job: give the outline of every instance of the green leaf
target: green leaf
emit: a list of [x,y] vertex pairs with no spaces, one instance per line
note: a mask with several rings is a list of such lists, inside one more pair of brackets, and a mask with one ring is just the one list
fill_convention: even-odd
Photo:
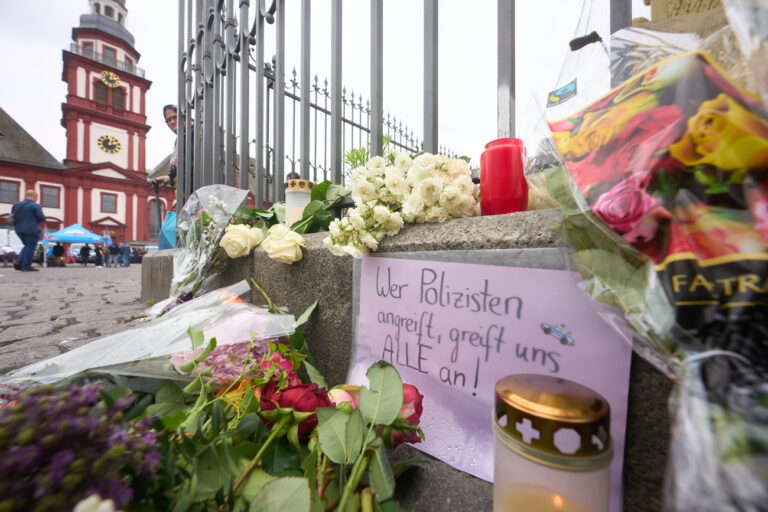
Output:
[[402,507],[392,499],[388,499],[390,500],[382,501],[378,502],[378,505],[381,511],[382,512],[410,512],[410,510]]
[[[267,483],[276,480],[274,476],[270,475],[262,469],[257,467],[252,470],[246,478],[244,482],[237,492],[237,495],[241,496],[249,502],[254,499]],[[250,461],[241,458],[238,462],[239,475],[246,469]]]
[[320,387],[327,388],[328,387],[324,378],[320,371],[307,361],[304,361],[303,365],[309,377],[311,382],[316,384]]
[[256,414],[251,413],[244,416],[237,426],[236,429],[237,434],[243,437],[248,437],[259,429],[259,427],[263,425],[263,423],[259,416]]
[[400,375],[393,366],[383,361],[379,361],[371,366],[366,373],[370,383],[370,390],[364,387],[360,389],[359,407],[367,423],[372,423],[378,425],[390,425],[395,419],[402,406],[403,400],[403,385]]
[[297,328],[305,323],[308,319],[318,304],[317,300],[307,308],[299,317],[294,324],[294,328]]
[[380,445],[370,456],[369,467],[369,479],[372,487],[376,492],[379,500],[385,500],[390,498],[394,494],[395,482],[384,446]]
[[274,211],[275,216],[275,220],[277,224],[285,224],[285,204],[281,202],[273,204],[272,208]]
[[214,337],[209,340],[210,341],[206,347],[199,355],[195,357],[195,361],[198,363],[202,361],[216,348],[217,344],[216,338]]
[[202,331],[189,326],[188,330],[188,334],[190,337],[193,348],[195,349],[201,346],[204,342],[204,335]]
[[291,347],[297,352],[301,352],[305,345],[305,340],[304,336],[300,330],[295,330],[293,334],[289,338]]
[[307,478],[309,487],[312,492],[313,496],[316,495],[317,483],[317,468],[319,453],[318,449],[313,449],[310,453],[301,463],[301,468],[304,472],[305,477]]
[[302,218],[306,218],[313,215],[318,211],[323,209],[325,203],[321,200],[311,200],[303,210]]
[[307,479],[298,477],[284,477],[272,481],[266,484],[251,502],[250,512],[310,512],[310,494]]
[[106,391],[102,391],[102,396],[110,407],[120,398],[126,398],[131,396],[132,390],[126,387],[116,387],[118,388],[113,388]]
[[347,426],[350,416],[342,411],[332,408],[318,408],[316,412],[318,417],[318,435],[320,446],[322,450],[330,460],[338,464],[346,464],[349,457],[349,450],[346,443],[347,436],[346,431]]
[[273,475],[280,476],[300,476],[299,452],[282,443],[273,443],[263,452],[261,465],[264,470]]
[[179,498],[171,512],[186,512],[189,508],[196,493],[198,485],[198,479],[196,471],[189,478],[184,481],[184,484],[180,492],[176,493],[176,497]]
[[161,422],[165,428],[171,430],[175,430],[179,428],[181,424],[186,420],[187,414],[184,410],[180,410],[173,413],[165,416],[161,418]]
[[155,403],[151,405],[147,408],[147,414],[159,416],[161,418],[167,417],[185,409],[184,396],[178,385],[170,381],[166,381],[160,388],[155,395]]
[[347,459],[347,464],[353,464],[357,459],[363,447],[364,425],[362,414],[359,409],[354,409],[350,415],[346,428],[346,445],[348,450]]
[[325,199],[329,201],[336,201],[342,198],[350,195],[351,191],[345,187],[341,185],[333,183],[330,183],[328,187],[325,195]]
[[311,193],[311,200],[325,201],[326,197],[326,193],[328,189],[331,182],[330,180],[325,180],[313,186]]
[[153,395],[148,393],[149,394],[143,394],[139,399],[134,401],[130,407],[126,410],[124,414],[124,418],[126,421],[130,421],[138,417],[145,412],[148,407],[152,402],[154,398]]
[[198,464],[197,473],[199,481],[199,486],[197,495],[194,501],[200,501],[212,499],[216,494],[220,488],[228,489],[233,485],[234,481],[239,474],[238,467],[233,464],[230,458],[226,456],[222,445],[215,446],[211,445],[205,450],[198,459]]

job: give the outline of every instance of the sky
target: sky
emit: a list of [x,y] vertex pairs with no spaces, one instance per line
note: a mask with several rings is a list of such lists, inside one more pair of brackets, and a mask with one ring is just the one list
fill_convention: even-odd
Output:
[[[58,160],[65,158],[65,131],[61,124],[61,104],[66,99],[66,84],[62,80],[62,50],[70,48],[72,28],[79,25],[79,16],[88,12],[88,0],[0,0],[0,63],[4,72],[0,85],[0,106]],[[471,158],[477,166],[484,144],[496,138],[496,0],[441,0],[438,5],[439,27],[439,144]],[[537,106],[556,85],[560,66],[581,14],[582,0],[529,0],[516,3],[517,115],[518,135],[524,135],[541,111]],[[146,78],[153,82],[145,100],[150,129],[146,145],[147,169],[153,169],[172,149],[175,136],[165,125],[161,110],[163,105],[176,102],[177,24],[178,0],[127,0],[126,28],[135,36],[135,49],[142,55],[137,65],[146,70]],[[423,16],[420,2],[409,0],[385,0],[384,5],[384,112],[390,112],[420,135],[422,131],[423,41]],[[366,98],[370,87],[369,2],[365,0],[345,0],[343,20],[343,84]],[[311,69],[322,80],[330,74],[330,0],[312,0]],[[300,68],[299,0],[287,0],[286,69]],[[265,45],[266,60],[274,53],[274,27],[269,25]],[[633,16],[650,17],[650,8],[642,6],[642,0],[633,0]],[[592,0],[598,3],[608,4],[608,0]]]

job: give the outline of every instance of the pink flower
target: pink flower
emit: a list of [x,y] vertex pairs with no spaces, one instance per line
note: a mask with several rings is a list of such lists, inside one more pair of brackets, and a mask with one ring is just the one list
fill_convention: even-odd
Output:
[[[413,426],[418,426],[423,409],[422,401],[423,397],[415,386],[404,383],[403,388],[404,395],[403,404],[398,414],[398,418],[403,420]],[[404,442],[415,443],[421,442],[421,438],[416,430],[406,429],[398,429],[393,426],[391,437],[391,446],[396,446]]]
[[348,403],[352,409],[356,409],[359,405],[359,386],[343,385],[332,389],[328,393],[329,398],[335,407],[337,407],[344,403]]
[[276,352],[267,358],[259,358],[259,368],[260,368],[266,371],[270,369],[273,365],[276,366],[275,377],[280,377],[281,375],[285,375],[288,381],[288,386],[294,386],[300,384],[301,382],[297,374],[293,370],[293,365],[290,361],[282,357],[279,353]]
[[754,202],[752,206],[752,213],[755,219],[755,229],[768,244],[768,199],[761,199]]
[[655,236],[661,220],[670,218],[669,212],[660,204],[656,198],[647,194],[646,188],[651,177],[650,173],[638,173],[632,175],[601,195],[592,207],[592,211],[612,228],[623,236],[628,242],[649,241]]

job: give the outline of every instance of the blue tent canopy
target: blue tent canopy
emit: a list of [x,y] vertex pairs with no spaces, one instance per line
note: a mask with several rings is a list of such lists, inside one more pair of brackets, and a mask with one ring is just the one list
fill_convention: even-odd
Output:
[[87,230],[78,224],[73,224],[61,230],[50,234],[48,239],[52,242],[59,242],[102,243],[104,242],[104,237],[95,234]]

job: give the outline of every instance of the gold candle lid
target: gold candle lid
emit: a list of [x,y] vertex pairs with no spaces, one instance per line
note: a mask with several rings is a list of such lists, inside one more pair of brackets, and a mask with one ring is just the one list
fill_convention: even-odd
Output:
[[286,191],[295,192],[301,192],[310,193],[314,185],[312,181],[300,179],[287,179],[285,185]]
[[[611,453],[610,430],[610,407],[606,399],[594,390],[572,381],[552,376],[531,374],[520,374],[504,377],[496,383],[495,427],[511,438],[511,448],[529,458],[543,458],[551,461],[550,455],[566,460],[607,456],[609,462]],[[506,425],[499,421],[506,414]]]

